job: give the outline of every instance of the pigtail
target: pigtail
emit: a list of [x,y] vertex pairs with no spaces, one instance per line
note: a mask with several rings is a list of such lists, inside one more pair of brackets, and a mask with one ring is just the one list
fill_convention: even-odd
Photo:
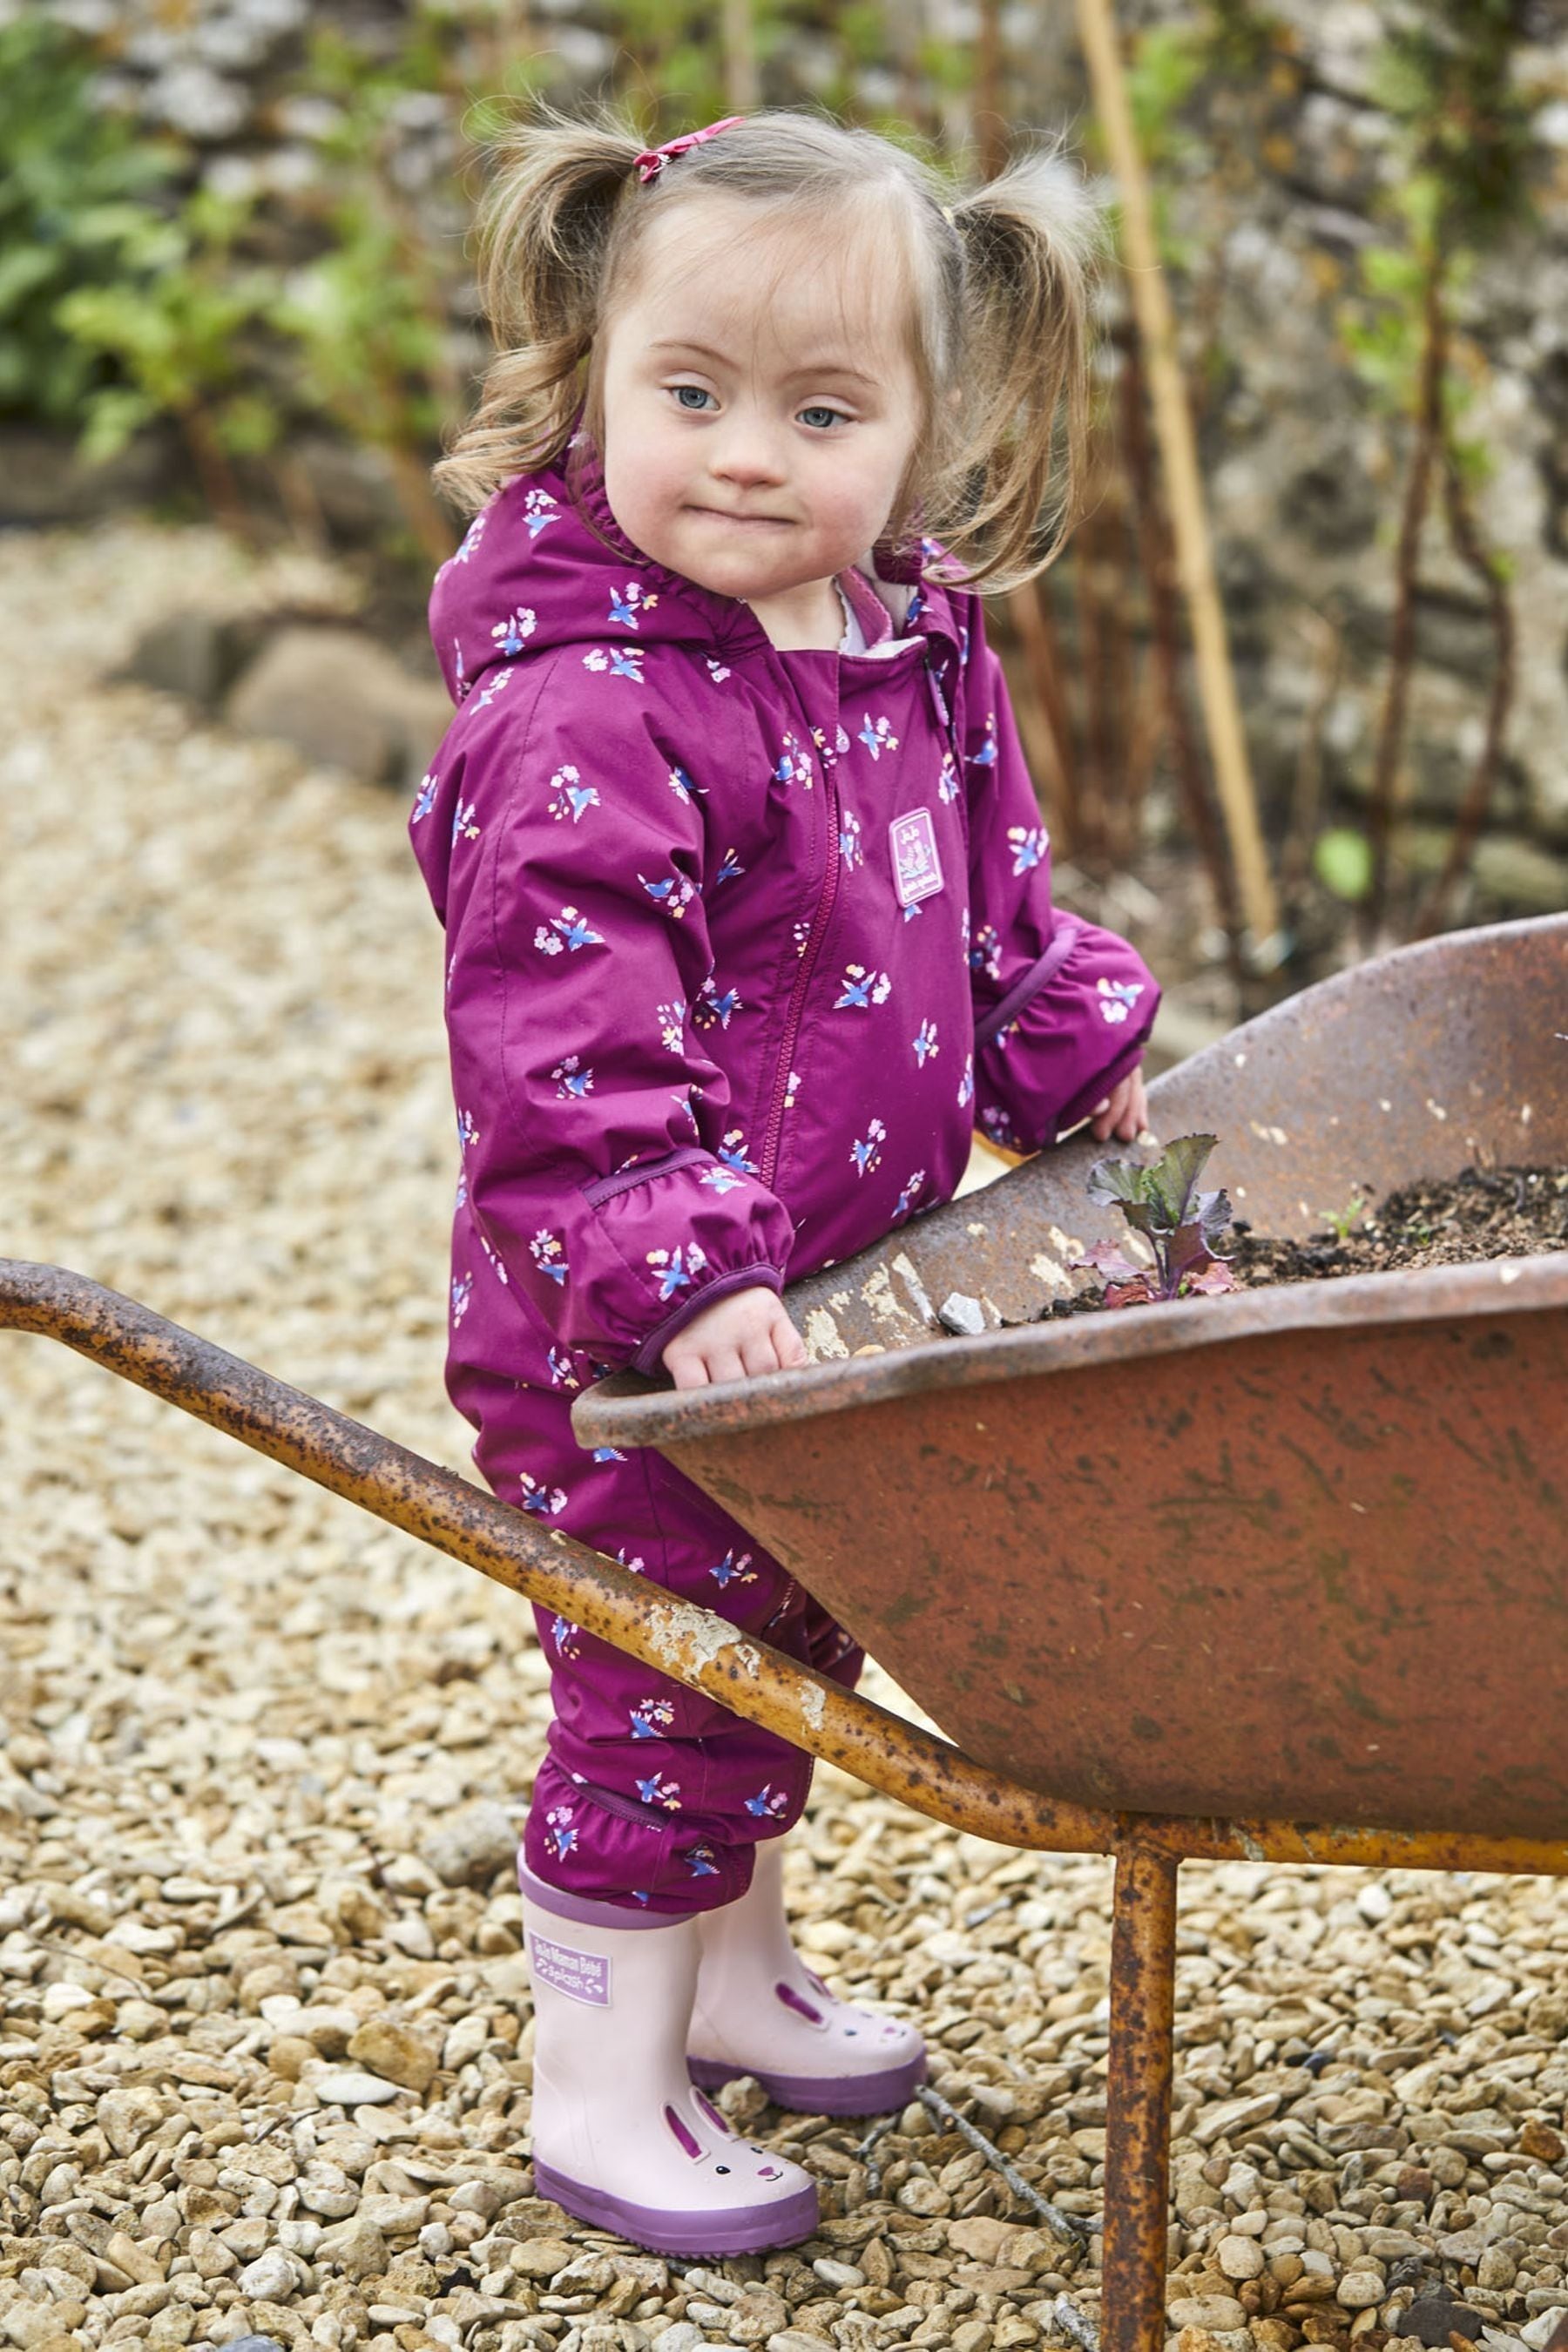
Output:
[[569,118],[537,100],[527,120],[509,125],[486,147],[493,173],[477,216],[480,298],[499,349],[484,374],[476,409],[432,469],[432,481],[462,512],[473,514],[507,479],[546,465],[560,454],[582,401],[586,362],[597,327],[612,233],[644,142],[635,129],[607,106]]
[[[963,376],[939,467],[943,488],[932,503],[940,513],[957,492],[955,520],[939,536],[964,568],[963,585],[987,582],[994,592],[1022,584],[1050,566],[1082,514],[1089,458],[1091,306],[1095,275],[1108,247],[1105,215],[1079,170],[1061,157],[1058,146],[1020,158],[992,181],[957,199],[949,215],[963,248]],[[1055,533],[1043,555],[1035,552],[1042,522]]]

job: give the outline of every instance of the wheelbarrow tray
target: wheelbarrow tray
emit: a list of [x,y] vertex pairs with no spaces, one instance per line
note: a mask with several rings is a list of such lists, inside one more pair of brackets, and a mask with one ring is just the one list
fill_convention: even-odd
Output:
[[[1004,1329],[1064,1286],[1086,1242],[1112,1235],[1115,1213],[1089,1202],[1083,1179],[1104,1148],[1080,1139],[897,1231],[879,1245],[791,1288],[789,1301],[819,1360],[796,1372],[682,1392],[620,1374],[578,1400],[574,1423],[584,1443],[657,1445],[795,1572],[969,1756],[1055,1798],[1124,1812],[1286,1819],[1547,1839],[1568,1824],[1568,1254],[1309,1283]],[[1302,1235],[1351,1198],[1486,1162],[1568,1163],[1568,918],[1447,936],[1359,967],[1286,1002],[1155,1082],[1150,1116],[1156,1133],[1215,1132],[1212,1173],[1260,1231]],[[934,1307],[954,1290],[980,1299],[996,1327],[972,1339],[939,1336]]]

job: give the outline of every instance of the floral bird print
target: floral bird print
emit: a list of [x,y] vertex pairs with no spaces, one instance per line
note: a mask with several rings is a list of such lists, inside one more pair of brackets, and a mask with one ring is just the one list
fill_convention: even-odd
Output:
[[491,627],[491,637],[499,651],[509,659],[519,654],[537,625],[537,614],[531,608],[518,607],[505,619]]
[[627,583],[625,589],[618,592],[611,587],[609,619],[636,631],[638,627],[637,609],[651,611],[658,602],[657,594],[645,592],[636,581]]
[[882,1119],[873,1117],[869,1122],[866,1139],[851,1143],[851,1156],[858,1174],[863,1176],[879,1163],[881,1142],[886,1139],[887,1130]]
[[1110,1024],[1119,1024],[1126,1021],[1131,1009],[1143,992],[1142,984],[1112,981],[1101,975],[1096,983],[1102,1018]]
[[709,1573],[722,1591],[733,1583],[748,1584],[756,1581],[756,1571],[752,1565],[752,1555],[748,1551],[737,1555],[734,1548],[730,1548],[721,1561],[710,1569]]
[[606,944],[604,936],[594,929],[574,907],[563,905],[557,915],[551,918],[548,926],[542,925],[535,930],[534,946],[550,956],[564,951],[577,952],[584,947]]
[[602,805],[596,787],[582,785],[579,770],[574,765],[564,765],[551,777],[549,810],[552,818],[578,823],[587,809]]
[[689,1286],[695,1275],[699,1274],[707,1263],[705,1253],[696,1242],[689,1242],[671,1250],[657,1249],[647,1253],[647,1262],[657,1269],[659,1281],[659,1296],[661,1302],[668,1299],[679,1289]]
[[630,1737],[637,1740],[655,1739],[669,1730],[676,1720],[673,1701],[662,1696],[654,1696],[633,1703],[628,1709]]
[[563,1285],[568,1280],[568,1267],[563,1253],[563,1244],[559,1236],[547,1229],[540,1229],[530,1242],[530,1252],[539,1271],[559,1285]]
[[835,1009],[851,1008],[869,1009],[870,1004],[885,1003],[893,983],[889,973],[867,969],[857,963],[847,964],[841,994],[835,1000]]
[[525,1470],[521,1475],[521,1507],[524,1511],[542,1516],[555,1516],[565,1507],[568,1497],[563,1489],[557,1487],[552,1489]]
[[697,895],[696,884],[688,877],[678,873],[652,881],[639,872],[637,879],[652,899],[675,919],[680,919]]
[[742,1005],[738,989],[731,987],[721,992],[711,976],[702,982],[693,1014],[694,1021],[699,1027],[711,1027],[716,1022],[721,1029],[728,1029],[731,1017]]
[[920,1169],[911,1174],[901,1190],[893,1213],[894,1223],[901,1222],[912,1213],[913,1205],[926,1180],[926,1171]]
[[661,1045],[667,1051],[679,1055],[685,1049],[685,1022],[688,1007],[684,1000],[676,999],[656,1006],[656,1017],[659,1025]]

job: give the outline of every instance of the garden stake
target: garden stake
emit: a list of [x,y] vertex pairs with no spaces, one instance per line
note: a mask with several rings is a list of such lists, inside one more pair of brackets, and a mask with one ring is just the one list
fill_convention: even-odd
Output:
[[1146,353],[1156,433],[1167,484],[1181,581],[1190,614],[1199,689],[1215,765],[1216,786],[1236,863],[1240,900],[1256,955],[1279,931],[1279,912],[1259,825],[1213,560],[1191,418],[1177,356],[1174,323],[1153,227],[1148,184],[1136,140],[1110,0],[1078,0],[1078,20],[1099,116],[1121,193],[1127,252],[1129,294]]

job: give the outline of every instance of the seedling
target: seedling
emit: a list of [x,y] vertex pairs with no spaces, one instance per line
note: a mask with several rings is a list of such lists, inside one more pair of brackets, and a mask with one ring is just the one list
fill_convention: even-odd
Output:
[[1199,1192],[1196,1181],[1216,1141],[1212,1134],[1177,1137],[1154,1163],[1103,1159],[1090,1169],[1087,1189],[1093,1201],[1119,1205],[1129,1224],[1145,1237],[1156,1259],[1152,1269],[1133,1264],[1114,1241],[1093,1244],[1077,1265],[1096,1269],[1105,1277],[1104,1306],[1119,1307],[1171,1300],[1196,1293],[1214,1295],[1237,1288],[1228,1263],[1215,1249],[1231,1218],[1230,1203],[1224,1191]]
[[1345,1207],[1339,1211],[1321,1209],[1318,1213],[1323,1223],[1332,1231],[1338,1242],[1342,1244],[1367,1205],[1365,1198],[1358,1188],[1352,1194]]

